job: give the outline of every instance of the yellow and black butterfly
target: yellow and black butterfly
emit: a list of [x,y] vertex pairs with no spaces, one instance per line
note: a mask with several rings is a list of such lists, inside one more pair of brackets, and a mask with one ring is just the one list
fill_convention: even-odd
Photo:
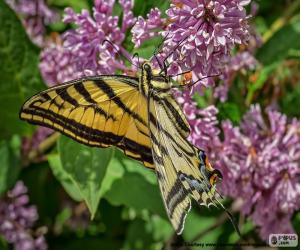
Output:
[[222,206],[217,199],[215,187],[216,181],[222,177],[219,171],[213,169],[203,151],[193,146],[187,139],[190,132],[190,128],[184,114],[171,93],[172,84],[169,77],[165,74],[157,74],[149,62],[143,62],[138,77],[118,75],[105,75],[83,78],[50,88],[35,95],[25,102],[20,112],[20,118],[34,124],[50,127],[70,137],[79,142],[90,146],[103,147],[115,146],[119,148],[128,156],[141,162],[147,167],[156,171],[159,184],[167,214],[176,232],[180,234],[183,230],[185,218],[191,206],[190,196],[200,204],[207,206],[218,203]]

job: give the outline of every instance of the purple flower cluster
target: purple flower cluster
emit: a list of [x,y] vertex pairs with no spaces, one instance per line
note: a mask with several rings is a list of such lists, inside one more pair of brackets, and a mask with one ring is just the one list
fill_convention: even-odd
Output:
[[161,18],[161,13],[159,9],[157,8],[153,8],[155,9],[151,9],[149,14],[147,14],[147,18],[146,21],[143,17],[139,16],[136,22],[131,31],[133,35],[132,39],[135,44],[135,47],[139,47],[142,43],[154,37],[160,36],[160,32],[163,28],[165,24],[165,20]]
[[29,205],[29,198],[27,194],[27,189],[24,185],[23,182],[19,181],[12,190],[8,191],[5,197],[0,200],[0,233],[5,239],[8,243],[13,244],[15,250],[47,250],[47,245],[44,236],[40,234],[33,232],[32,228],[34,224],[38,218],[37,210],[35,206]]
[[[229,89],[233,81],[238,73],[245,75],[251,71],[255,70],[259,64],[254,55],[256,51],[262,44],[262,39],[258,33],[253,29],[250,32],[250,37],[247,45],[240,46],[240,50],[234,55],[228,58],[222,73],[219,78],[221,79],[221,83],[214,88],[214,98],[218,99],[222,102],[225,102],[227,100],[228,94]],[[250,13],[254,16],[256,14],[255,11],[256,6],[253,3],[251,6],[254,10]]]
[[33,42],[38,45],[42,46],[44,42],[44,36],[46,32],[45,26],[58,20],[59,16],[56,12],[48,7],[44,0],[6,0],[6,1],[16,13],[20,16],[27,33]]
[[[80,72],[76,71],[75,65],[72,61],[73,55],[71,51],[64,48],[58,40],[57,43],[51,43],[41,52],[40,57],[40,62],[39,66],[42,76],[46,83],[50,86],[67,81],[75,79],[81,76]],[[56,39],[59,40],[60,38]]]
[[218,152],[218,157],[215,166],[221,170],[224,178],[220,190],[225,194],[234,198],[241,198],[243,202],[242,212],[252,218],[255,224],[259,226],[260,235],[265,240],[270,233],[290,233],[294,231],[290,221],[294,212],[300,209],[300,121],[296,119],[289,122],[286,116],[276,111],[270,109],[266,110],[267,119],[264,119],[260,106],[256,105],[251,107],[250,111],[245,115],[240,127],[235,127],[228,121],[223,122],[222,126],[224,135],[224,140],[222,146]]
[[267,240],[270,233],[290,233],[294,232],[291,222],[292,215],[300,208],[300,121],[295,118],[290,123],[286,116],[270,108],[266,110],[267,119],[265,120],[259,105],[253,105],[248,113],[244,117],[240,127],[234,127],[230,121],[223,121],[222,126],[223,139],[221,139],[219,125],[216,115],[218,111],[213,105],[203,109],[198,109],[188,93],[176,92],[175,96],[181,105],[191,127],[190,141],[199,148],[206,150],[215,168],[220,169],[223,175],[223,180],[219,189],[224,195],[243,201],[241,211],[244,215],[249,216],[258,227],[261,238]]
[[125,71],[127,68],[124,63],[121,55],[128,58],[130,56],[122,46],[127,29],[131,28],[135,21],[132,11],[132,2],[129,0],[123,0],[119,2],[123,9],[123,18],[121,27],[119,27],[119,17],[112,15],[115,0],[105,0],[101,1],[96,0],[92,17],[87,10],[83,10],[79,14],[74,12],[70,7],[65,10],[64,22],[74,24],[78,27],[74,29],[66,31],[62,36],[63,44],[54,44],[45,49],[41,55],[41,61],[40,68],[45,80],[48,84],[53,84],[80,77],[85,75],[108,74],[113,74],[118,69]]
[[[140,17],[136,25],[132,30],[133,34],[133,40],[138,46],[143,41],[160,33],[156,30],[165,26],[165,28],[160,32],[165,39],[163,46],[162,52],[159,56],[162,60],[168,57],[169,61],[172,62],[168,73],[173,74],[192,70],[193,74],[193,82],[207,76],[219,75],[234,45],[244,43],[248,40],[249,35],[246,12],[244,6],[250,3],[250,0],[217,0],[213,1],[209,0],[173,0],[171,5],[167,12],[168,17],[167,21],[160,20],[160,12],[155,9],[151,11],[146,21]],[[212,85],[213,82],[212,78],[206,78],[201,81],[204,86]]]

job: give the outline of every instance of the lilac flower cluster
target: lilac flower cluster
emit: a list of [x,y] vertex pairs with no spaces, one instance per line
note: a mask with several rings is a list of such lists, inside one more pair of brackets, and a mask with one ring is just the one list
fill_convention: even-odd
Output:
[[147,14],[147,18],[146,21],[143,17],[139,16],[136,22],[131,31],[133,35],[132,39],[135,45],[135,47],[139,47],[142,43],[154,37],[160,36],[160,32],[163,28],[165,21],[165,20],[161,18],[161,13],[159,9],[157,8],[153,8],[155,9],[151,9],[149,14]]
[[81,76],[81,73],[76,71],[74,62],[72,63],[73,54],[70,50],[66,50],[62,45],[58,36],[56,43],[51,43],[46,47],[42,51],[40,55],[40,62],[39,66],[42,76],[46,83],[50,86],[67,81],[75,79]]
[[86,75],[107,74],[113,74],[118,69],[125,71],[127,69],[120,55],[126,57],[130,57],[127,51],[122,46],[125,36],[126,31],[131,28],[135,21],[132,11],[133,6],[131,0],[121,0],[120,3],[123,9],[123,18],[121,27],[118,26],[119,21],[119,17],[112,15],[115,0],[106,0],[100,1],[96,0],[92,17],[87,10],[82,10],[81,14],[75,13],[70,7],[65,10],[64,22],[76,24],[76,28],[65,32],[62,36],[62,44],[53,44],[44,50],[41,55],[41,61],[40,68],[45,81],[49,84],[54,84]]
[[267,239],[270,233],[290,233],[294,231],[290,221],[294,212],[300,209],[300,121],[296,119],[289,122],[286,116],[276,111],[269,109],[266,110],[267,119],[265,120],[259,105],[254,105],[244,117],[240,127],[234,127],[229,120],[222,123],[224,138],[216,160],[215,166],[221,170],[224,178],[220,189],[225,194],[234,198],[241,198],[243,202],[242,213],[252,218],[255,224],[259,226],[260,235],[263,239]]
[[270,108],[266,109],[267,120],[265,120],[259,105],[253,105],[248,113],[244,117],[240,127],[234,127],[230,121],[224,121],[222,125],[223,139],[221,139],[219,125],[216,115],[218,111],[213,105],[202,110],[198,109],[188,93],[176,92],[176,99],[182,106],[191,127],[190,141],[195,145],[206,150],[215,168],[220,169],[223,175],[223,180],[219,189],[224,195],[243,201],[241,211],[244,215],[249,216],[258,227],[262,239],[267,240],[270,233],[290,233],[294,232],[291,222],[292,215],[300,209],[300,121],[294,118],[290,123],[286,116]]
[[29,204],[29,198],[27,194],[27,189],[23,182],[19,181],[12,190],[8,191],[5,197],[0,200],[0,233],[5,239],[8,243],[13,244],[15,250],[47,250],[47,245],[44,236],[41,234],[36,233],[32,231],[32,227],[38,218],[37,210],[35,206]]
[[[262,44],[262,39],[256,31],[252,29],[250,32],[250,37],[247,46],[241,46],[240,50],[234,55],[228,58],[224,68],[220,77],[221,83],[214,88],[214,98],[218,99],[222,102],[225,102],[227,100],[228,94],[229,89],[233,81],[238,73],[245,75],[250,71],[254,71],[259,65],[259,63],[256,59],[254,55],[256,51]],[[256,14],[253,9],[251,13],[253,16]],[[250,7],[257,8],[254,3]]]
[[45,0],[6,0],[6,1],[16,13],[20,16],[24,26],[29,36],[36,45],[42,46],[44,42],[44,36],[46,32],[45,26],[58,20],[59,16],[57,12],[49,8],[45,2]]
[[[159,56],[161,60],[168,58],[171,63],[169,70],[170,75],[186,71],[191,69],[193,73],[193,81],[197,81],[200,78],[207,76],[219,75],[234,45],[244,43],[248,40],[249,35],[246,12],[244,6],[250,3],[250,0],[217,0],[213,1],[209,0],[172,0],[172,4],[167,11],[168,19],[165,21],[160,19],[160,12],[157,10],[152,10],[148,16],[147,21],[140,17],[136,25],[132,30],[133,34],[133,40],[138,46],[145,40],[150,38],[160,33],[165,39],[163,46],[162,52]],[[205,86],[212,85],[213,81],[212,78],[206,78],[200,82]],[[161,32],[157,32],[158,28],[164,28]]]

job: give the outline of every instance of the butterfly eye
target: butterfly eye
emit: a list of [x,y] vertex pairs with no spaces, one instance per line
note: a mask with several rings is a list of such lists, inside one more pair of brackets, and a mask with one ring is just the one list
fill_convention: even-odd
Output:
[[148,64],[146,62],[143,66],[144,70],[148,72],[148,73],[151,72],[151,66]]

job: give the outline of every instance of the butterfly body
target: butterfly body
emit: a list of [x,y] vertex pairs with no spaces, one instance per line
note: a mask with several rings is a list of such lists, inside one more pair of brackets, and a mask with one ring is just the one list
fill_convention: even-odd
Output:
[[186,215],[191,207],[191,198],[195,199],[199,204],[207,206],[215,203],[215,186],[217,178],[221,175],[213,169],[206,157],[203,157],[203,151],[193,146],[187,139],[190,132],[190,127],[180,107],[171,93],[172,84],[168,76],[156,73],[149,62],[144,62],[138,77],[122,76],[121,75],[88,77],[58,85],[35,95],[25,102],[20,112],[20,118],[34,124],[50,127],[68,136],[81,143],[91,146],[102,147],[115,146],[122,150],[126,155],[141,162],[147,167],[156,170],[159,185],[167,214],[178,235],[182,232]]

